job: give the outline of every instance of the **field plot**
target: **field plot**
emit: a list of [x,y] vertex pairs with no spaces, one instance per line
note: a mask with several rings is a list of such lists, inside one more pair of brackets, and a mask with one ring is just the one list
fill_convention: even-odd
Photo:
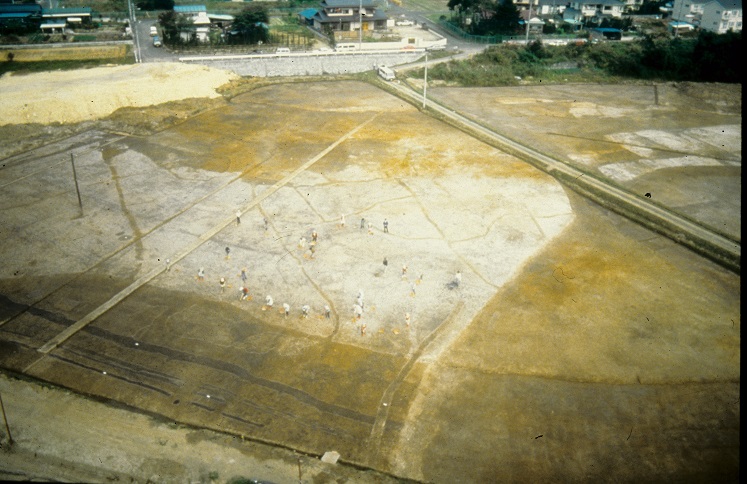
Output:
[[560,85],[496,88],[430,88],[431,96],[443,103],[454,106],[497,131],[549,155],[573,164],[642,196],[648,193],[654,201],[738,240],[741,234],[741,85],[697,85],[683,83],[651,85]]
[[[94,131],[5,160],[0,174],[3,238],[0,289],[0,366],[171,419],[318,455],[334,449],[344,462],[367,466],[405,478],[435,482],[599,479],[610,474],[619,479],[719,476],[730,479],[739,467],[739,277],[564,190],[554,179],[499,151],[420,113],[416,108],[361,82],[329,82],[263,86],[162,132],[144,138]],[[74,153],[83,206],[79,208],[72,177],[70,153]]]
[[[145,139],[128,139],[94,132],[80,138],[74,151],[85,204],[82,218],[69,187],[67,155],[56,152],[33,161],[8,160],[4,181],[35,201],[15,206],[7,196],[3,216],[26,243],[9,250],[6,292],[17,305],[36,304],[45,314],[22,313],[1,327],[17,349],[5,354],[4,364],[85,391],[128,402],[135,391],[136,405],[198,423],[207,416],[211,426],[286,444],[314,453],[337,447],[349,461],[366,462],[365,444],[386,390],[403,365],[416,354],[449,317],[455,335],[530,256],[564,229],[573,219],[568,199],[558,183],[511,158],[421,115],[415,109],[364,84],[317,84],[300,91],[293,85],[261,89],[234,100],[231,107],[206,113],[176,128]],[[85,317],[131,283],[160,270],[164,271],[37,363],[35,350],[66,326]],[[38,183],[46,188],[33,196],[26,191]],[[241,286],[249,287],[249,298],[240,300]],[[363,307],[362,317],[356,317],[355,304]]]

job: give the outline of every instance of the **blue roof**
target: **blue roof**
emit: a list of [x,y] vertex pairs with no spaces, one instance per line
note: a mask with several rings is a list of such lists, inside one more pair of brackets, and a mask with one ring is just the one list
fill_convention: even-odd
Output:
[[43,8],[41,13],[45,16],[68,16],[91,15],[92,13],[92,7],[71,7],[69,8]]
[[174,12],[179,13],[193,13],[206,12],[206,5],[184,5],[182,6],[174,6],[173,8]]
[[592,30],[597,32],[604,33],[615,33],[622,32],[622,30],[613,28],[595,28]]
[[317,9],[311,8],[309,8],[299,12],[299,15],[303,17],[308,20],[312,19],[315,14],[317,13]]

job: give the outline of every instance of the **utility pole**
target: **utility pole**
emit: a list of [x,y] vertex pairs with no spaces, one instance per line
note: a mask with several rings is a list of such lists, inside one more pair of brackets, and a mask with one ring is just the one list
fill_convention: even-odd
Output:
[[532,0],[529,0],[529,11],[526,23],[526,37],[525,42],[528,47],[529,37],[530,23],[532,12]]
[[9,440],[9,447],[13,446],[14,441],[13,441],[6,415],[2,398],[0,393],[0,409],[2,409],[3,418],[4,418],[5,425]]
[[425,56],[425,66],[424,75],[423,96],[423,103],[422,107],[425,108],[426,106],[426,96],[427,86],[428,58],[428,52],[426,49]]
[[362,51],[362,0],[359,0],[359,51]]
[[78,183],[76,170],[74,160],[74,154],[71,152],[70,154],[72,167],[74,178],[77,196],[81,212],[81,216],[83,214],[83,210],[81,196]]

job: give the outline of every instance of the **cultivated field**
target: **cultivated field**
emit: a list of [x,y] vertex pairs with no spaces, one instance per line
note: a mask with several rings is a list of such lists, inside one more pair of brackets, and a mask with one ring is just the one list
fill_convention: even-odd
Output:
[[[96,129],[5,160],[0,174],[3,236],[2,311],[0,364],[5,368],[181,422],[319,456],[334,449],[344,462],[370,467],[404,479],[439,482],[609,479],[734,479],[739,465],[739,409],[740,277],[563,189],[553,178],[422,113],[414,107],[367,84],[350,80],[263,85],[152,135],[132,136]],[[627,115],[631,133],[639,120],[604,97],[585,101],[597,117],[579,116],[573,103],[550,103],[557,118],[598,127],[600,113]],[[154,466],[124,440],[117,451],[133,459],[108,466],[85,462],[120,477],[150,478]],[[176,465],[172,454],[161,465],[171,480],[206,479],[211,466],[232,465],[205,462],[202,470]],[[80,209],[70,172],[70,153],[74,153],[83,204]],[[538,98],[538,92],[513,93],[515,99]],[[145,439],[157,440],[156,429],[141,429]],[[522,127],[526,120],[517,115],[511,127]],[[9,396],[4,405],[23,413]]]

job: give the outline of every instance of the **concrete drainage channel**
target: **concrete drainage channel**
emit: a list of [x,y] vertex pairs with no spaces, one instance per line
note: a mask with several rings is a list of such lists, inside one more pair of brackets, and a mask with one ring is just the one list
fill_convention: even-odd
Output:
[[414,62],[424,55],[424,51],[420,50],[412,51],[385,51],[366,53],[316,53],[241,55],[180,57],[179,62],[201,64],[212,68],[230,70],[241,76],[262,77],[318,75],[333,74],[346,74],[363,72],[373,69],[373,65],[385,65],[390,66]]

